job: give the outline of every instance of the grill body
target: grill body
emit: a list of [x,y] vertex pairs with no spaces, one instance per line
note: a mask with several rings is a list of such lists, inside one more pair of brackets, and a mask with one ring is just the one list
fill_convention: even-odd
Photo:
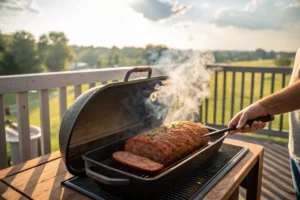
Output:
[[[203,198],[222,178],[247,152],[249,150],[247,148],[226,144],[223,143],[217,154],[200,166],[195,170],[190,172],[188,176],[158,197],[152,199],[163,200],[198,200]],[[93,199],[100,200],[125,200],[126,198],[121,197],[118,190],[114,190],[105,188],[96,180],[86,176],[75,176],[63,182],[64,185],[73,189]],[[133,192],[138,193],[143,191],[136,190]],[[149,188],[147,189],[153,192],[153,188]]]

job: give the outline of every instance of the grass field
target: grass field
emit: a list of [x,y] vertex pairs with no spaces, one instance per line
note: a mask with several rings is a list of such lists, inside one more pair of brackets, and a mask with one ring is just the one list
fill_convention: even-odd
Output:
[[[262,60],[246,61],[242,61],[226,63],[226,64],[236,66],[244,66],[261,67],[275,67],[274,60],[272,59],[268,60]],[[291,60],[292,61],[290,66],[293,66],[294,62],[294,58],[290,58]]]
[[[234,104],[231,104],[232,73],[227,73],[225,101],[225,124],[227,124],[231,118],[230,112],[233,105],[234,114],[241,110],[241,87],[242,77],[241,73],[236,73]],[[216,99],[216,124],[222,124],[223,86],[223,73],[219,71],[218,76],[217,99],[214,95],[214,75],[212,76],[210,86],[211,95],[209,99],[208,110],[208,122],[213,123],[214,100]],[[59,109],[58,90],[54,89],[50,91],[50,102],[49,100],[50,111],[51,144],[52,151],[59,150],[58,141],[58,134],[60,125],[59,118]],[[40,113],[39,104],[34,103],[30,105],[30,124],[40,126]],[[251,73],[245,73],[245,83],[243,103],[243,107],[244,107],[250,104]],[[231,65],[246,66],[274,66],[272,59],[262,61],[251,61],[230,63]],[[256,74],[254,78],[254,84],[253,101],[258,100],[260,96],[260,92],[261,78],[260,74]],[[271,93],[271,74],[265,74],[263,97]],[[15,107],[15,94],[10,94],[8,95],[4,95],[4,100],[5,106]],[[67,108],[71,105],[74,99],[73,87],[67,87]],[[274,92],[281,89],[282,81],[281,75],[275,75]],[[29,102],[38,102],[39,97],[39,93],[29,93]],[[288,119],[287,115],[284,115],[283,129],[288,130]],[[272,128],[279,128],[279,117],[276,118],[272,125]],[[88,85],[82,85],[82,91],[86,91],[88,89]],[[287,85],[289,81],[289,76],[286,77],[285,85]],[[11,118],[16,121],[16,113],[14,113]],[[286,138],[282,140],[278,139],[281,141],[287,142]],[[205,105],[202,107],[204,108],[203,113],[205,113]],[[271,140],[273,138],[267,137]]]

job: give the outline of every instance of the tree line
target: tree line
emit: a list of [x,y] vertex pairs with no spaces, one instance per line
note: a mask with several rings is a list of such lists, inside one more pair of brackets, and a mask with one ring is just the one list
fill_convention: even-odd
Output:
[[295,55],[295,52],[286,52],[278,51],[280,52],[270,51],[266,51],[260,48],[259,48],[254,51],[214,51],[214,53],[215,59],[217,63],[223,63],[235,61],[244,61],[259,60],[274,59],[274,64],[277,66],[290,66],[291,60]]
[[68,40],[64,33],[60,32],[51,32],[48,34],[44,34],[40,36],[37,42],[34,37],[31,33],[23,31],[19,31],[10,35],[4,34],[0,34],[0,75],[24,74],[29,73],[35,73],[47,71],[59,71],[66,70],[69,62],[74,58],[71,48],[68,45]]
[[[163,52],[169,49],[166,45],[159,45],[147,44],[144,48],[138,47],[129,47],[119,48],[115,46],[111,48],[102,47],[86,46],[69,45],[69,41],[66,35],[62,32],[51,32],[42,35],[36,40],[31,33],[24,31],[18,31],[11,34],[4,34],[0,32],[0,75],[7,75],[33,73],[44,72],[51,72],[69,70],[70,63],[82,62],[86,63],[92,68],[102,68],[120,66],[126,66],[149,65],[155,64],[163,54]],[[233,61],[237,61],[265,59],[278,59],[276,64],[281,66],[288,65],[286,61],[290,61],[289,57],[294,57],[295,52],[276,52],[272,51],[268,52],[262,49],[258,49],[254,51],[214,51],[215,63],[224,63]],[[185,55],[192,50],[182,50],[181,52]]]

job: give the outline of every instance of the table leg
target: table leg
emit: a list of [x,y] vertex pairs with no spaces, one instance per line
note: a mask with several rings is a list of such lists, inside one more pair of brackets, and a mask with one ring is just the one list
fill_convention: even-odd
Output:
[[254,166],[249,173],[246,180],[246,187],[247,191],[246,198],[248,200],[260,200],[261,193],[262,179],[263,160],[263,152],[262,152],[258,159],[258,160]]

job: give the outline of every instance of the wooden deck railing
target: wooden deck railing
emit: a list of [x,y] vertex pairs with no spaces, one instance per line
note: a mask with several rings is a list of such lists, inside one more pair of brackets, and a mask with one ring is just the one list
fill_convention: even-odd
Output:
[[[35,90],[39,91],[40,118],[41,130],[42,134],[41,141],[41,146],[42,154],[48,154],[51,150],[49,104],[49,90],[55,88],[59,88],[59,118],[62,119],[67,108],[67,86],[74,86],[74,97],[77,98],[82,92],[81,86],[88,83],[90,89],[100,82],[115,81],[124,79],[126,72],[133,67],[123,67],[121,68],[113,68],[93,70],[52,73],[48,73],[8,76],[0,76],[0,169],[8,167],[8,165],[4,118],[4,102],[3,96],[12,93],[16,94],[17,121],[20,134],[19,143],[21,160],[26,161],[30,158],[31,152],[30,148],[29,117],[29,106],[28,95],[29,91]],[[207,99],[205,99],[201,107],[201,121],[209,125],[219,128],[226,126],[228,122],[234,114],[257,99],[280,89],[288,84],[290,74],[292,69],[283,67],[239,67],[215,65],[207,66],[216,70],[213,75],[210,87],[211,91],[211,96]],[[260,131],[261,133],[283,137],[287,137],[287,116],[281,115],[264,130]],[[133,74],[131,78],[136,78],[141,76],[146,77],[146,74]],[[157,75],[161,73],[154,69],[153,76]]]
[[[16,93],[17,120],[19,136],[19,140],[20,156],[22,161],[28,161],[31,157],[29,124],[29,109],[28,92],[34,90],[38,90],[40,99],[40,120],[42,137],[41,138],[41,146],[42,154],[46,154],[51,152],[50,135],[49,101],[49,89],[55,88],[59,88],[59,114],[61,121],[67,109],[67,86],[74,86],[74,95],[76,99],[81,93],[81,85],[85,84],[89,84],[89,88],[94,87],[98,82],[116,81],[124,79],[126,72],[133,67],[124,67],[120,68],[112,68],[92,70],[52,73],[30,74],[25,75],[3,76],[0,77],[0,169],[8,167],[8,165],[5,126],[4,105],[3,96],[6,94]],[[131,78],[143,77],[147,77],[146,73],[138,73],[132,74]],[[158,75],[159,71],[154,68],[153,75]]]
[[[203,101],[203,103],[200,109],[201,115],[201,121],[211,126],[218,128],[224,128],[236,113],[260,98],[277,91],[288,85],[291,72],[292,72],[292,68],[288,67],[250,67],[234,66],[214,65],[210,65],[209,68],[214,69],[214,74],[213,74],[210,87],[211,91],[211,96]],[[274,121],[268,124],[266,128],[257,132],[271,136],[288,137],[288,117],[286,113],[285,115],[276,116]]]

